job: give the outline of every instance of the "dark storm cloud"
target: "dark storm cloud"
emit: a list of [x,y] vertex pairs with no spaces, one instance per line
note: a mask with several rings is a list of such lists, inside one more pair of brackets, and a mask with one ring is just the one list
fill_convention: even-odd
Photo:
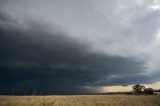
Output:
[[93,92],[92,90],[88,90],[82,87],[85,86],[92,86],[122,84],[126,81],[123,79],[127,78],[128,82],[125,83],[128,83],[137,81],[141,80],[135,76],[145,72],[143,67],[144,63],[139,61],[137,61],[132,58],[124,58],[116,56],[110,56],[100,53],[90,51],[89,45],[86,43],[82,43],[77,40],[65,35],[69,34],[64,31],[59,32],[55,30],[53,33],[48,32],[46,26],[33,21],[27,23],[29,29],[25,30],[20,27],[10,27],[8,23],[14,23],[13,19],[7,15],[1,12],[0,17],[0,46],[1,50],[0,55],[0,84],[3,85],[1,89],[6,89],[16,88],[23,89],[33,87],[49,93],[75,93]]
[[[155,81],[159,81],[159,59],[160,55],[158,55],[160,50],[159,43],[160,38],[159,23],[159,10],[152,9],[152,1],[140,0],[129,1],[127,0],[112,1],[104,0],[60,0],[13,0],[1,0],[0,5],[0,80],[1,90],[16,88],[18,89],[31,88],[31,87],[54,93],[77,93],[99,91],[101,86],[110,85],[115,85],[141,83],[146,83]],[[156,3],[155,5],[160,5]]]

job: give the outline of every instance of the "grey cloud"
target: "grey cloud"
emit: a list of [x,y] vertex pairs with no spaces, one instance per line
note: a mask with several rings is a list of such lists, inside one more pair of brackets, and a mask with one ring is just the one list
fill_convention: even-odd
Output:
[[[130,74],[140,73],[144,73],[145,71],[143,66],[143,62],[139,62],[131,58],[125,58],[114,56],[109,56],[99,53],[91,52],[89,49],[89,45],[78,43],[80,42],[75,39],[65,36],[63,32],[61,33],[48,33],[43,26],[35,27],[34,28],[33,22],[30,26],[32,30],[28,30],[22,31],[12,29],[0,29],[1,36],[0,37],[1,41],[0,45],[3,52],[0,53],[1,73],[1,80],[10,83],[12,87],[20,87],[25,88],[24,87],[33,85],[35,87],[40,87],[43,81],[45,86],[44,89],[49,89],[51,86],[54,89],[50,91],[59,92],[55,90],[59,90],[65,92],[70,92],[67,90],[71,89],[81,92],[86,92],[84,88],[80,91],[78,87],[87,86],[98,85],[96,82],[106,78],[112,75],[124,76],[122,75],[130,76]],[[101,85],[105,85],[107,83],[100,82]],[[31,81],[35,84],[30,84]],[[62,88],[67,87],[66,90]]]
[[[5,86],[0,89],[12,88],[15,87],[22,89],[29,87],[39,88],[39,89],[54,93],[94,92],[96,89],[89,90],[84,86],[101,86],[110,85],[133,84],[138,82],[148,83],[146,82],[158,80],[158,75],[156,76],[154,72],[149,76],[147,62],[150,60],[145,56],[153,56],[145,50],[147,45],[151,50],[155,49],[148,45],[147,41],[152,45],[153,41],[155,38],[151,35],[156,33],[159,24],[158,21],[159,12],[153,12],[145,9],[146,7],[139,6],[135,8],[136,3],[130,7],[130,2],[103,1],[109,6],[107,7],[102,5],[102,9],[97,6],[102,4],[98,1],[92,2],[90,0],[84,1],[72,1],[67,2],[65,1],[61,2],[57,1],[23,1],[19,2],[20,7],[16,7],[18,2],[14,1],[3,2],[1,7],[2,11],[0,13],[0,47],[2,52],[0,54],[0,84]],[[24,6],[25,10],[18,10]],[[127,13],[133,9],[134,13]],[[35,3],[39,3],[34,8]],[[52,7],[51,5],[58,5]],[[8,85],[4,84],[6,81]],[[8,4],[11,7],[7,7]],[[124,14],[120,13],[124,12]]]

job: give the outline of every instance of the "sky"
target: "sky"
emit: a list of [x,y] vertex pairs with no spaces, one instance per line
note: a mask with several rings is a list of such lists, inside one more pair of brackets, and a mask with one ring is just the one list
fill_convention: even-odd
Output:
[[0,92],[9,92],[13,89],[17,89],[22,90],[30,88],[34,88],[49,94],[62,94],[85,93],[106,92],[111,90],[108,86],[113,87],[124,85],[145,84],[152,84],[156,89],[159,85],[160,79],[160,0],[1,0],[0,3],[0,66]]

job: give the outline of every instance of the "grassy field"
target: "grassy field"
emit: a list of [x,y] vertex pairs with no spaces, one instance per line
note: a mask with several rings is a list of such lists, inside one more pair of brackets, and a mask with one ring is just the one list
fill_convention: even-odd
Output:
[[139,96],[115,95],[77,95],[75,96],[0,96],[0,106],[160,106],[160,96]]

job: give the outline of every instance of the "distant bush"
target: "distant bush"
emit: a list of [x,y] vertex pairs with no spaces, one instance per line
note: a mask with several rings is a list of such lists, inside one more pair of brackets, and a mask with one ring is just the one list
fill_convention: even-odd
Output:
[[144,90],[144,94],[151,95],[155,94],[154,93],[153,89],[151,88],[145,88]]

